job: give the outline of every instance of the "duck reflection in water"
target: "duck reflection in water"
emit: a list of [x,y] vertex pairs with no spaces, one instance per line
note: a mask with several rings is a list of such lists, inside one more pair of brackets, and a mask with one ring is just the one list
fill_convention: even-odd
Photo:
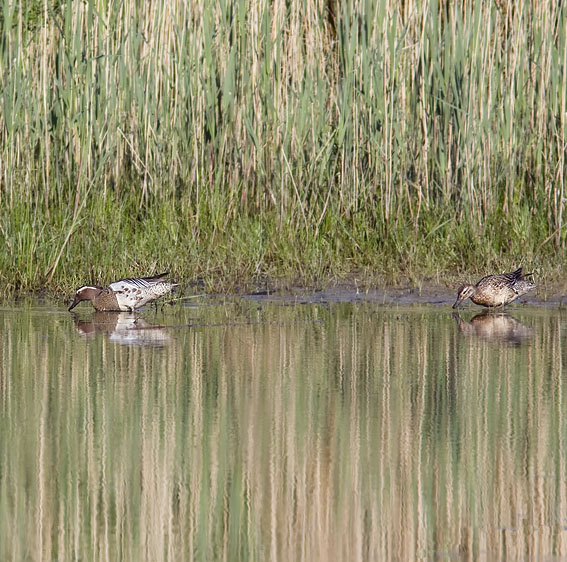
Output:
[[496,312],[489,310],[481,313],[475,316],[468,322],[462,319],[458,313],[453,313],[453,317],[456,319],[458,327],[460,333],[481,339],[498,342],[505,342],[519,345],[529,339],[533,333],[532,328],[522,323],[506,312]]
[[74,323],[79,334],[86,336],[93,334],[105,334],[110,341],[123,345],[162,347],[170,343],[170,336],[164,326],[151,324],[139,316],[129,312],[95,312],[86,319],[74,314]]

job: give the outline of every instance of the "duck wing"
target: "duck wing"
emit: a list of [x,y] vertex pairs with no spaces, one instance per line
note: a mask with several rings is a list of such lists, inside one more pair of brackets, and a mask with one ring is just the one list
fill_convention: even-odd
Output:
[[124,291],[126,289],[146,289],[152,287],[157,284],[164,282],[164,277],[168,276],[168,272],[153,277],[133,278],[127,278],[116,281],[110,284],[109,288],[116,292]]
[[515,283],[515,282],[520,280],[523,278],[522,267],[521,267],[516,270],[512,272],[508,273],[504,273],[500,275],[503,277],[511,283]]

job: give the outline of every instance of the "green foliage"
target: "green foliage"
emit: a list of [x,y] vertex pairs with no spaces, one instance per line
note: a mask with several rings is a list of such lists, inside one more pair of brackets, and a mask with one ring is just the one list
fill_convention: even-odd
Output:
[[0,33],[0,217],[6,244],[0,247],[0,279],[8,291],[47,286],[67,289],[80,279],[150,272],[155,268],[171,268],[181,277],[232,287],[271,275],[315,283],[353,273],[390,278],[513,265],[522,262],[561,264],[566,237],[564,171],[567,97],[564,79],[567,9],[562,3],[547,1],[448,4],[381,0],[309,3],[220,2],[216,3],[63,2],[15,4],[4,0]]

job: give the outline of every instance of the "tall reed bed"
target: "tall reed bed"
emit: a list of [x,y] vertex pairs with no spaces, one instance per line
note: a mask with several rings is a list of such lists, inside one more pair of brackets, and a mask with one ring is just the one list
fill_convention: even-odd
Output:
[[412,271],[515,262],[524,256],[538,264],[538,255],[557,255],[565,244],[565,174],[567,105],[567,6],[559,1],[426,2],[422,0],[314,1],[181,1],[159,2],[46,0],[26,3],[4,0],[0,42],[0,225],[7,243],[0,252],[0,276],[5,287],[66,286],[82,276],[142,271],[171,262],[179,273],[208,277],[290,274],[308,278],[372,266]]

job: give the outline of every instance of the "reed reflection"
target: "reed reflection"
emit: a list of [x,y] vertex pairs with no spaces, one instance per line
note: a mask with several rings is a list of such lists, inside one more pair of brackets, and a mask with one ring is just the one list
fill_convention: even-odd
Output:
[[455,319],[460,333],[470,337],[475,337],[484,340],[503,343],[509,343],[519,345],[528,341],[533,336],[533,331],[531,327],[521,322],[506,312],[483,311],[483,312],[472,317],[470,321],[463,320],[458,312],[452,313]]
[[[559,310],[518,310],[518,320],[500,312],[461,321],[462,335],[445,307],[386,307],[357,304],[282,306],[239,303],[195,308],[176,307],[161,315],[100,314],[72,319],[68,314],[0,312],[0,470],[3,485],[0,506],[0,560],[48,559],[313,561],[428,560],[447,557],[470,560],[538,560],[567,555],[564,524],[567,517],[565,332],[567,313]],[[167,348],[111,344],[112,334],[131,335],[148,330],[164,331],[172,338]],[[533,332],[530,345],[469,345],[485,328],[489,336],[515,337]]]
[[84,336],[90,336],[96,334],[105,334],[110,341],[122,345],[128,345],[161,347],[170,343],[171,338],[164,325],[154,325],[137,314],[128,312],[95,312],[87,317],[72,315],[78,333]]

